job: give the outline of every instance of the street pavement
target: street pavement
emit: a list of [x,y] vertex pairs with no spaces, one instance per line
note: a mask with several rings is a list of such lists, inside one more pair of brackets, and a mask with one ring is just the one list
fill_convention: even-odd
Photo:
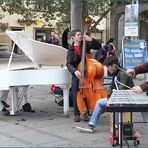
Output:
[[[73,122],[73,108],[69,108],[69,118],[64,115],[63,111],[63,107],[59,106],[55,103],[55,97],[51,94],[49,90],[49,86],[30,86],[28,100],[31,103],[32,107],[35,111],[35,113],[31,113],[25,112],[20,111],[17,115],[13,116],[0,116],[0,147],[94,147],[107,148],[112,147],[108,139],[111,135],[109,125],[110,127],[109,118],[109,113],[104,113],[101,117],[99,122],[93,134],[81,133],[74,127],[78,126],[87,127],[87,122],[82,121],[77,123]],[[148,136],[145,131],[144,125],[142,123],[138,124],[134,124],[134,129],[140,129],[140,145],[137,147],[143,148],[148,146]],[[134,121],[143,121],[140,113],[134,113],[133,118]],[[144,77],[135,79],[135,84],[139,84],[144,81]],[[129,141],[130,147],[134,147],[133,141]],[[128,147],[125,143],[123,147]],[[8,103],[10,103],[10,99],[8,99]]]

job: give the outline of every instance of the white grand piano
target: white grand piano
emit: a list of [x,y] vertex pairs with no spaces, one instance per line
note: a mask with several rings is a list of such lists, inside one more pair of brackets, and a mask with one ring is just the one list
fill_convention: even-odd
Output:
[[26,87],[29,85],[47,85],[54,84],[59,86],[63,89],[64,103],[64,114],[66,115],[68,114],[69,104],[69,86],[71,81],[71,77],[69,72],[65,66],[66,62],[66,59],[67,49],[63,48],[63,47],[50,44],[44,43],[31,39],[26,35],[24,31],[7,31],[6,33],[14,43],[15,44],[24,52],[27,57],[29,57],[30,61],[26,59],[28,58],[16,57],[15,59],[13,55],[14,45],[13,46],[11,54],[9,59],[4,58],[0,60],[0,90],[11,90],[11,101],[12,109],[10,113],[12,115],[13,115],[17,112],[18,106],[18,97],[19,99],[18,95],[16,101],[16,97],[13,92],[14,92],[16,87]]

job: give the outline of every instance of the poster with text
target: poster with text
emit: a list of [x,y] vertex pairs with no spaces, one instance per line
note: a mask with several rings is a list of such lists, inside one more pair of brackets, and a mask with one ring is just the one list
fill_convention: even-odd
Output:
[[147,62],[147,45],[145,40],[123,40],[122,44],[123,42],[123,67],[127,69],[130,68],[132,68],[140,64],[143,64]]
[[133,4],[131,5],[126,5],[125,8],[125,18],[124,23],[125,21],[124,26],[124,35],[127,36],[138,36],[138,13],[139,5],[137,4]]

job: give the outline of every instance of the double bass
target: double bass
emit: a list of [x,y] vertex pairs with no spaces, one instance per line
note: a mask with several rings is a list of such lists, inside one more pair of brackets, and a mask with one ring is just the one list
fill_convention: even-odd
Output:
[[104,88],[102,84],[103,80],[104,72],[104,68],[102,64],[96,60],[92,58],[91,54],[87,54],[85,50],[86,48],[86,42],[84,38],[84,34],[85,35],[92,20],[90,17],[85,20],[86,25],[84,30],[83,41],[82,54],[82,58],[80,64],[78,65],[78,69],[81,73],[81,77],[80,81],[79,90],[77,93],[77,105],[80,112],[81,113],[88,113],[88,115],[91,115],[91,111],[92,113],[94,109],[96,103],[99,99],[107,97],[107,88]]

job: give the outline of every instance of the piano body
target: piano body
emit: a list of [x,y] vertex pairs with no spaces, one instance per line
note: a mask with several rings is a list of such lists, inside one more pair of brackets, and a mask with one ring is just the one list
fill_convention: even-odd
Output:
[[47,85],[54,84],[59,86],[63,89],[64,107],[63,105],[64,113],[66,116],[68,114],[69,104],[69,86],[71,81],[71,77],[69,72],[65,66],[66,60],[67,49],[66,49],[62,47],[33,40],[27,37],[24,31],[7,31],[6,33],[14,43],[15,44],[19,47],[32,62],[31,63],[28,59],[27,61],[25,56],[24,58],[19,57],[14,58],[13,56],[14,44],[13,46],[11,54],[9,60],[5,58],[1,59],[0,60],[0,75],[1,73],[0,82],[0,90],[12,90],[11,97],[12,109],[10,113],[12,115],[13,115],[17,112],[18,106],[21,103],[18,100],[19,97],[14,93],[16,87],[24,87],[24,88],[30,85]]

